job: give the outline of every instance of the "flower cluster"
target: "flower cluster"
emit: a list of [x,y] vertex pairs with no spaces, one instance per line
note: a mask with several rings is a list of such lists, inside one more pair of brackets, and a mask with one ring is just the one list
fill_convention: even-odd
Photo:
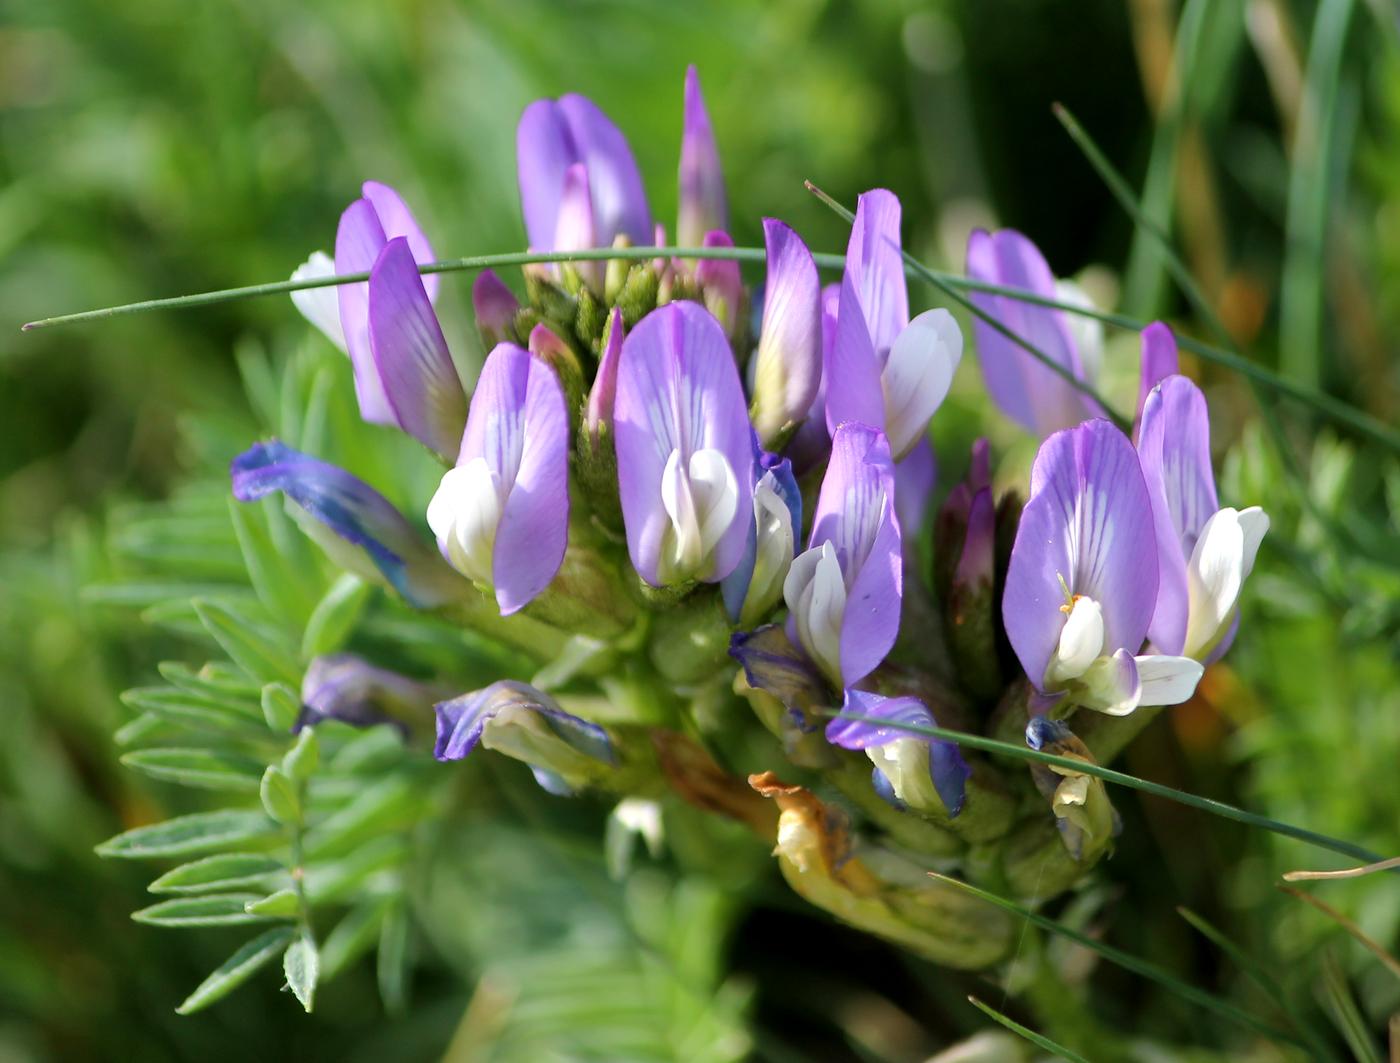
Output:
[[[995,730],[1018,718],[1033,746],[1053,745],[1093,759],[1064,721],[1078,708],[1113,715],[1184,701],[1234,636],[1240,591],[1268,522],[1261,510],[1219,507],[1211,467],[1205,397],[1177,371],[1175,342],[1164,324],[1145,330],[1139,419],[1131,440],[1088,393],[1102,355],[1102,334],[1052,304],[1088,305],[1083,293],[1055,279],[1032,242],[1014,231],[972,234],[967,271],[977,281],[975,337],[987,393],[1008,417],[1044,438],[1023,507],[1013,491],[995,497],[989,444],[975,444],[969,473],[928,521],[937,470],[928,430],[960,367],[964,334],[945,308],[910,315],[897,196],[880,188],[860,196],[840,280],[823,287],[811,252],[789,225],[767,218],[762,289],[749,290],[734,259],[687,255],[733,246],[717,145],[693,68],[686,78],[675,253],[651,213],[640,173],[623,133],[591,101],[573,95],[527,107],[517,133],[520,200],[531,250],[565,253],[654,246],[655,257],[590,258],[525,266],[520,294],[489,270],[472,287],[476,324],[490,352],[467,388],[437,316],[433,248],[401,195],[372,181],[342,215],[332,256],[316,252],[294,278],[367,273],[367,281],[297,291],[296,306],[350,358],[362,418],[410,434],[447,466],[423,512],[437,547],[375,490],[347,473],[275,442],[260,443],[233,462],[234,494],[245,501],[280,490],[308,532],[346,567],[390,586],[408,602],[551,658],[569,638],[602,661],[596,670],[549,665],[531,685],[512,678],[437,704],[438,759],[459,759],[481,744],[525,761],[553,793],[591,785],[629,794],[642,746],[611,714],[603,727],[574,694],[625,657],[660,701],[679,702],[733,684],[797,765],[823,771],[851,796],[985,842],[1010,832],[1015,810],[997,785],[979,786],[979,765],[930,727]],[[359,724],[381,719],[375,700],[434,696],[354,658],[335,658],[308,677],[306,724],[332,715]],[[1104,850],[1116,820],[1099,783],[1065,772],[1041,784],[1076,862]],[[870,779],[854,785],[845,749],[866,754]],[[914,544],[932,529],[935,563],[929,580]]]

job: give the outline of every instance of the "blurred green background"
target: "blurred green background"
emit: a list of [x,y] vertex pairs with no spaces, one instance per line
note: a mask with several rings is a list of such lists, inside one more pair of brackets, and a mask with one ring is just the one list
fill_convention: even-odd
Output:
[[[758,245],[764,214],[788,219],[816,250],[841,250],[845,227],[801,188],[807,177],[845,202],[878,184],[902,196],[907,245],[929,263],[956,270],[973,224],[1013,224],[1038,241],[1058,275],[1078,274],[1101,301],[1202,334],[1147,242],[1117,207],[1049,111],[1056,99],[1072,109],[1174,237],[1215,310],[1250,356],[1394,424],[1400,405],[1400,25],[1388,2],[1097,0],[712,0],[682,5],[623,0],[344,0],[290,4],[264,0],[0,0],[0,779],[0,1059],[367,1058],[476,1058],[453,1037],[472,988],[450,958],[428,956],[411,1019],[384,1019],[365,971],[334,983],[309,1020],[267,978],[206,1014],[180,1020],[172,1008],[231,947],[218,933],[178,935],[129,922],[146,898],[136,869],[97,860],[91,847],[114,831],[159,817],[170,794],[118,767],[110,733],[127,718],[116,696],[181,646],[83,589],[133,572],[128,510],[224,463],[259,430],[237,377],[234,348],[252,341],[283,358],[308,332],[285,297],[19,335],[19,323],[53,313],[284,278],[312,249],[332,246],[337,215],[365,177],[387,180],[406,194],[443,256],[521,249],[514,160],[514,120],[530,99],[574,90],[595,98],[630,136],[658,219],[673,218],[683,69],[698,65],[727,173],[737,243]],[[1127,754],[1126,770],[1393,853],[1400,849],[1400,472],[1392,455],[1270,400],[1288,450],[1267,443],[1254,397],[1237,377],[1187,361],[1212,398],[1225,502],[1261,502],[1275,518],[1237,647],[1192,703],[1157,722]],[[1210,987],[1232,992],[1240,975],[1174,916],[1175,903],[1195,908],[1305,984],[1333,952],[1374,1031],[1400,1006],[1400,984],[1321,916],[1273,890],[1278,872],[1318,859],[1315,853],[1168,805],[1124,795],[1120,852],[1101,875],[1111,939]],[[832,947],[871,966],[813,977],[824,956],[800,907],[766,900],[717,922],[711,962],[754,976],[748,1030],[761,1058],[920,1059],[984,1024],[934,972],[900,972],[823,922]],[[1328,887],[1326,895],[1386,947],[1398,941],[1400,890],[1375,878]],[[937,432],[949,472],[986,411],[970,365]],[[1099,1005],[1128,1028],[1152,1005],[1146,984],[1107,974]],[[1135,389],[1136,339],[1110,339],[1109,390],[1124,398]],[[449,334],[467,336],[468,280],[446,282]],[[1030,445],[994,421],[994,440],[1024,462]],[[839,996],[851,1005],[815,1020],[809,993]],[[578,904],[579,921],[614,919],[610,905]],[[785,947],[808,983],[781,986]],[[672,903],[714,907],[703,882]],[[651,918],[706,921],[662,906]]]

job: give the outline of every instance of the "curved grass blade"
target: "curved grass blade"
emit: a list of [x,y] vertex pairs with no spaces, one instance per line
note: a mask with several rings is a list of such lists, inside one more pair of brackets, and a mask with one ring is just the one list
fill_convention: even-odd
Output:
[[954,878],[935,872],[927,872],[930,876],[1028,921],[1040,928],[1068,939],[1094,952],[1109,962],[1155,982],[1188,1001],[1272,1039],[1304,1047],[1292,1034],[1269,1025],[1232,1004],[1196,987],[1183,982],[1161,967],[1116,948],[1033,911],[1013,901]]
[[953,742],[963,747],[1066,768],[1232,820],[1370,862],[1379,861],[1380,857],[1352,843],[1278,821],[1211,799],[1195,795],[1094,764],[1050,754],[991,738],[937,727],[912,724],[886,719],[876,720],[863,714],[833,711],[826,714],[830,717],[875,723],[911,733]]
[[1321,994],[1323,1002],[1358,1063],[1383,1063],[1376,1048],[1366,1022],[1358,1006],[1335,955],[1329,952],[1324,958]]
[[1042,1035],[1025,1027],[973,996],[969,995],[967,1001],[995,1022],[1043,1050],[1072,1063],[1089,1063],[1085,1058]]
[[1357,867],[1326,871],[1314,871],[1302,870],[1286,872],[1281,876],[1285,882],[1307,881],[1318,881],[1356,878],[1378,872],[1400,868],[1400,856]]
[[[927,268],[909,253],[901,248],[901,255],[908,271],[931,284],[941,292],[1019,346],[1077,390],[1094,399],[1117,425],[1127,432],[1132,423],[1117,413],[1102,395],[1092,385],[1076,376],[1070,369],[1056,361],[967,298],[943,275]],[[805,187],[825,205],[829,207],[849,224],[854,222],[854,214],[810,181],[805,181]]]

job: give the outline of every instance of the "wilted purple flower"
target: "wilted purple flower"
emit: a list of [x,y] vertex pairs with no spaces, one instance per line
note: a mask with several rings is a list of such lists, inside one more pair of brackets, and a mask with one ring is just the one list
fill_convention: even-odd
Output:
[[728,229],[728,212],[723,176],[714,135],[704,101],[696,68],[692,65],[686,70],[683,133],[680,155],[677,238],[681,247],[695,247],[707,232]]
[[752,516],[752,440],[741,386],[729,343],[715,317],[693,302],[666,304],[645,317],[624,340],[618,364],[614,418],[619,487],[630,557],[637,572],[650,584],[657,587],[693,580],[716,582],[728,575],[741,560]]
[[457,576],[388,500],[348,472],[313,458],[274,440],[257,444],[231,462],[232,492],[239,501],[251,502],[274,492],[283,492],[308,519],[300,521],[305,531],[342,567],[371,579],[386,581],[411,603],[426,609],[463,597],[469,586]]
[[645,245],[654,232],[639,169],[623,134],[592,101],[578,95],[567,95],[558,100],[540,99],[526,107],[517,129],[517,161],[522,208],[530,247],[538,252],[555,250],[571,167],[582,165],[594,246],[608,247],[622,234],[634,245]]
[[796,544],[802,525],[802,498],[789,460],[761,450],[755,437],[754,478],[752,501],[753,516],[743,557],[736,567],[721,583],[722,595],[731,620],[741,627],[753,627],[782,599],[783,585],[794,556]]
[[1211,464],[1208,413],[1202,391],[1185,376],[1171,375],[1160,381],[1147,395],[1142,412],[1138,449],[1152,504],[1161,584],[1148,633],[1154,649],[1209,662],[1224,653],[1232,640],[1240,590],[1252,567],[1259,546],[1270,525],[1268,515],[1257,505],[1240,510],[1219,507]]
[[822,375],[822,312],[819,280],[815,263],[806,245],[790,227],[776,219],[764,219],[767,270],[762,321],[754,362],[750,416],[763,447],[777,447],[809,413],[816,398]]
[[898,631],[902,593],[901,535],[894,508],[894,474],[887,441],[879,430],[863,424],[848,423],[838,426],[833,436],[831,459],[821,487],[808,549],[793,561],[783,588],[789,611],[788,632],[838,690],[853,686],[879,665],[894,644]]
[[926,311],[910,322],[899,235],[900,205],[894,194],[880,188],[861,195],[848,247],[838,311],[835,338],[825,366],[828,428],[851,419],[884,428],[895,460],[902,460],[924,436],[930,420],[945,398],[962,355],[962,335],[955,321],[945,308]]
[[[1111,803],[1103,779],[1064,766],[1032,763],[1031,773],[1037,787],[1051,802],[1062,840],[1073,859],[1082,861],[1094,856],[1106,848],[1120,829],[1119,818]],[[1091,764],[1096,763],[1086,745],[1073,733],[1065,722],[1038,716],[1030,719],[1026,729],[1026,744],[1032,749]]]
[[[390,239],[404,237],[414,262],[421,265],[434,261],[433,249],[399,194],[387,185],[372,181],[362,184],[363,197],[351,203],[342,214],[336,236],[334,269],[336,274],[368,273],[374,268]],[[384,386],[372,346],[370,319],[370,283],[363,282],[336,287],[341,326],[354,371],[356,393],[362,418],[372,423],[399,426],[400,422]],[[435,273],[420,277],[423,293],[429,304],[435,301],[440,279]]]
[[445,475],[427,510],[427,519],[451,565],[481,586],[493,588],[503,616],[519,610],[544,590],[560,568],[567,545],[569,418],[560,381],[549,365],[517,346],[503,342],[488,355],[474,395],[456,467]]
[[434,754],[439,761],[461,760],[479,744],[528,764],[540,785],[553,794],[568,795],[600,778],[617,764],[611,740],[602,728],[563,711],[550,696],[524,683],[505,680],[436,705],[437,731]]
[[402,727],[399,717],[426,709],[434,701],[434,692],[428,685],[374,665],[354,654],[339,653],[315,657],[309,664],[301,685],[302,710],[293,729],[294,733],[307,726],[313,726],[325,720],[332,719],[357,727],[367,727],[390,722]]
[[1044,695],[1066,694],[1071,703],[1115,715],[1127,714],[1140,705],[1176,704],[1189,698],[1203,670],[1198,662],[1180,656],[1139,656],[1157,599],[1158,566],[1151,500],[1137,455],[1128,439],[1108,421],[1094,420],[1054,434],[1041,447],[1032,471],[1030,497],[1023,511],[1011,557],[1002,604],[1006,632],[1032,684]]
[[[1033,433],[1042,436],[1103,414],[1098,404],[1046,366],[1022,346],[979,318],[975,323],[978,352],[987,389],[1002,411]],[[967,273],[974,280],[1025,291],[1051,300],[1057,297],[1056,281],[1040,251],[1021,233],[1007,229],[992,233],[977,229],[970,235],[967,254]],[[1088,380],[1085,363],[1064,311],[1021,301],[1013,297],[973,292],[973,304],[1081,380]]]
[[520,309],[519,301],[509,287],[489,268],[479,273],[473,283],[472,294],[473,309],[478,329],[488,348],[509,339],[516,315]]
[[956,743],[910,732],[908,726],[933,727],[937,725],[932,713],[922,701],[911,696],[889,697],[853,689],[846,691],[842,713],[867,719],[835,718],[826,727],[827,740],[846,749],[864,750],[874,765],[873,773],[876,790],[883,793],[891,792],[901,804],[923,811],[945,811],[954,818],[961,810],[971,772]]

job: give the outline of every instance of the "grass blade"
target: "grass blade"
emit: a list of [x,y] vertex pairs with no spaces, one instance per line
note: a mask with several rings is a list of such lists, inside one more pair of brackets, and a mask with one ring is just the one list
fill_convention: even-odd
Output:
[[929,872],[930,876],[1017,916],[1047,931],[1066,938],[1092,951],[1114,965],[1153,981],[1191,1003],[1273,1039],[1304,1047],[1293,1035],[1263,1022],[1227,1001],[1182,981],[1161,967],[1125,952],[1024,907],[1017,903],[957,879],[935,872]]
[[1041,1049],[1073,1063],[1089,1063],[1085,1058],[1042,1035],[1023,1026],[970,994],[968,1001],[995,1022]]
[[1369,862],[1380,861],[1380,856],[1352,843],[1278,821],[1211,799],[1195,795],[1094,764],[1055,755],[983,736],[945,729],[865,716],[859,713],[831,712],[830,717],[874,723],[919,735],[953,742],[963,747],[1066,768],[1210,813],[1215,815]]

